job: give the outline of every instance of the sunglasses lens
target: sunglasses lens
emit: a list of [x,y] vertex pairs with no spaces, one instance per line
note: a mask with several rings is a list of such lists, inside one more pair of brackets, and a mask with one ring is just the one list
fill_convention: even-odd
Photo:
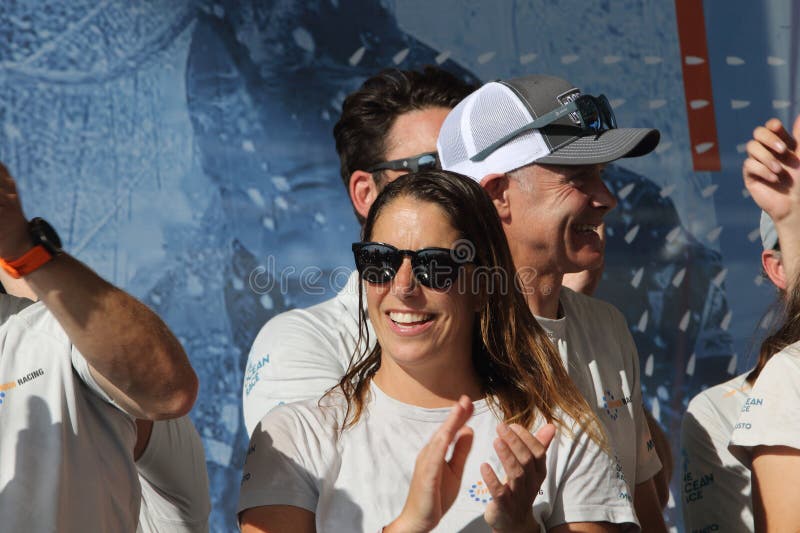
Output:
[[609,101],[605,95],[601,95],[596,98],[597,105],[601,113],[602,119],[607,129],[613,129],[617,128],[617,124],[615,116],[612,108]]
[[417,160],[418,169],[422,169],[435,168],[437,167],[437,159],[435,155],[431,154],[421,155]]
[[574,100],[583,123],[583,127],[597,131],[598,131],[601,125],[600,122],[600,117],[597,106],[593,98],[588,95],[584,95]]
[[402,261],[402,256],[395,250],[385,245],[373,244],[366,244],[356,249],[355,254],[355,259],[357,268],[363,280],[372,283],[388,283],[395,275],[399,265]]
[[421,284],[434,289],[443,290],[449,288],[458,279],[460,266],[453,259],[450,252],[446,250],[422,250],[417,255],[413,269],[415,277]]

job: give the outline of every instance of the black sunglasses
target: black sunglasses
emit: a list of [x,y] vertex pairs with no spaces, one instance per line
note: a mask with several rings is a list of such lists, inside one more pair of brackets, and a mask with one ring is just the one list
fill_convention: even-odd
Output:
[[545,127],[569,114],[579,122],[581,130],[597,135],[608,130],[617,128],[617,122],[612,107],[605,95],[595,96],[586,94],[582,95],[562,106],[539,117],[533,121],[511,132],[488,146],[471,157],[470,160],[476,162],[483,161],[496,150],[518,136],[528,131]]
[[393,160],[380,163],[369,168],[365,171],[372,173],[382,170],[407,170],[411,172],[416,172],[422,169],[435,169],[439,168],[439,161],[437,152],[428,152],[409,157],[409,158]]
[[410,257],[413,275],[421,285],[434,289],[440,290],[449,289],[458,278],[461,269],[465,263],[473,263],[472,259],[459,259],[458,252],[452,249],[431,247],[414,251],[410,250],[401,250],[391,245],[375,242],[358,242],[352,244],[357,269],[362,279],[370,283],[381,284],[389,282],[394,278],[401,265],[405,256]]

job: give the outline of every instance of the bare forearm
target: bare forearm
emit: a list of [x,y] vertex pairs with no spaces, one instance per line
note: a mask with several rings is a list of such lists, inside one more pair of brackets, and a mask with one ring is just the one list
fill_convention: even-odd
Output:
[[139,418],[150,419],[169,418],[184,415],[191,407],[197,394],[197,378],[181,345],[160,318],[147,307],[123,291],[106,282],[87,267],[72,257],[62,254],[25,278],[31,288],[59,322],[72,342],[88,362],[99,385],[126,411]]
[[653,479],[652,478],[635,486],[634,506],[639,519],[642,531],[653,532],[661,532],[666,533],[667,531],[658,497]]

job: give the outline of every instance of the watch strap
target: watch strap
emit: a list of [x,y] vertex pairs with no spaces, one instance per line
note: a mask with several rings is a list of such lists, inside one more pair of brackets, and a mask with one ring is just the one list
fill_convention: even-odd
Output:
[[20,257],[14,260],[8,260],[0,259],[0,266],[10,275],[16,279],[29,274],[36,270],[53,259],[54,255],[41,244],[37,244]]

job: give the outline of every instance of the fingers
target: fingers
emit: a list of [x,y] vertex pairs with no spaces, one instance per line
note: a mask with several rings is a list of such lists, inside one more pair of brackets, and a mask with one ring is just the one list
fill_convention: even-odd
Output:
[[456,404],[452,407],[448,417],[433,436],[429,444],[432,454],[432,459],[439,461],[443,460],[446,454],[447,449],[456,436],[457,432],[463,427],[472,414],[473,406],[471,402],[467,396],[461,396]]
[[497,427],[497,432],[500,438],[495,441],[495,448],[506,472],[509,482],[521,477],[525,474],[525,469],[534,459],[534,449],[538,451],[542,449],[541,445],[534,438],[528,439],[534,442],[535,449],[530,447],[527,442],[523,441],[519,434],[515,432],[507,425],[500,423]]
[[777,184],[780,182],[780,178],[778,174],[772,171],[763,163],[753,158],[747,158],[743,164],[743,176],[745,180],[745,185],[749,185],[752,180],[761,181],[772,184]]
[[789,146],[791,150],[796,150],[797,146],[797,139],[800,138],[800,114],[795,119],[792,129],[792,138],[790,142],[789,141]]
[[754,131],[753,138],[758,141],[763,143],[776,151],[776,153],[783,153],[787,150],[794,150],[796,147],[796,142],[792,136],[785,128],[779,119],[773,118],[766,122],[764,126],[757,127]]
[[508,426],[502,423],[497,426],[498,438],[493,445],[507,475],[507,483],[512,491],[517,491],[521,486],[525,486],[532,491],[538,490],[539,485],[546,475],[546,452],[556,433],[555,425],[547,424],[538,430],[535,436],[522,426],[515,424]]
[[[536,433],[534,437],[546,450],[549,446],[553,439],[556,433],[556,429],[555,425],[548,423],[541,427]],[[514,429],[513,425],[511,429]]]
[[474,435],[472,428],[465,426],[460,429],[456,435],[456,440],[453,451],[452,457],[448,463],[452,471],[457,478],[461,479],[466,461],[472,446]]
[[[746,147],[748,158],[753,159],[761,163],[775,173],[779,173],[782,169],[780,157],[786,149],[785,145],[781,141],[777,141],[773,144],[769,141],[761,141],[754,139],[747,143]],[[779,152],[777,149],[777,144],[783,145],[783,151]]]
[[5,194],[16,194],[16,185],[14,180],[7,168],[0,162],[0,190]]
[[499,503],[506,497],[507,493],[504,484],[500,481],[492,467],[487,463],[483,463],[480,467],[481,476],[493,500]]

